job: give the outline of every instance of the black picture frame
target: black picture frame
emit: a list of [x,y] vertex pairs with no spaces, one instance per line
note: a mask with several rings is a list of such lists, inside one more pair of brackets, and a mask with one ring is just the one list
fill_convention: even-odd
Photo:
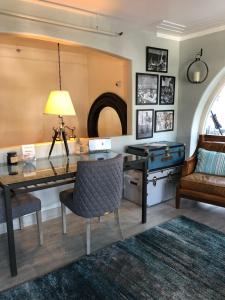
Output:
[[146,71],[152,72],[167,73],[168,71],[168,49],[157,48],[153,47],[148,47],[147,45],[146,50]]
[[136,139],[141,139],[152,138],[153,136],[154,115],[154,110],[152,109],[138,109],[140,110],[136,110]]
[[158,132],[173,131],[174,129],[174,110],[156,110],[155,113],[155,117],[154,132]]
[[160,78],[159,103],[161,105],[174,105],[175,93],[175,86],[176,78],[173,76],[169,76],[161,75]]
[[140,73],[136,73],[136,105],[154,105],[158,104],[158,94],[159,76],[156,74]]

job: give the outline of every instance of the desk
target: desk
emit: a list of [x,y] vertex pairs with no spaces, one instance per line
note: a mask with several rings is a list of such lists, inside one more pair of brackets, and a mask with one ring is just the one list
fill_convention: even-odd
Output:
[[[78,155],[72,155],[68,158],[64,156],[60,157],[53,157],[49,159],[46,158],[42,159],[38,159],[32,163],[27,163],[21,162],[17,165],[12,167],[5,165],[0,165],[0,185],[3,189],[6,217],[7,231],[10,267],[12,277],[17,275],[17,268],[14,235],[10,191],[12,190],[16,193],[25,193],[50,188],[75,182],[76,171],[77,167],[77,162],[81,160],[95,160],[99,158],[103,158],[106,159],[115,157],[118,154],[114,152],[109,152],[107,153],[102,153]],[[146,223],[147,203],[147,161],[144,157],[127,154],[123,154],[124,160],[124,170],[135,169],[141,170],[143,175],[142,200],[142,223]]]

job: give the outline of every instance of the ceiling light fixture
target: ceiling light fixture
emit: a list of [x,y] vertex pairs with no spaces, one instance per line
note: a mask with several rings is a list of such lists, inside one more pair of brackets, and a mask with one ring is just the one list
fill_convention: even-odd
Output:
[[203,49],[201,48],[200,52],[196,54],[194,62],[193,60],[188,67],[187,72],[187,77],[188,81],[195,84],[199,84],[205,81],[208,75],[208,66],[205,62],[201,60],[201,58],[203,54]]
[[164,23],[162,23],[159,25],[167,28],[170,28],[182,31],[186,30],[184,29],[186,28],[179,27],[177,26]]
[[156,24],[156,28],[162,31],[162,30],[171,32],[172,33],[184,34],[186,29],[186,27],[187,26],[183,25],[169,21],[165,20],[162,20],[160,23]]
[[182,31],[173,29],[160,26],[157,26],[157,28],[162,29],[168,31],[180,33],[184,33]]
[[180,24],[172,22],[167,20],[163,20],[162,23],[164,23],[172,25],[183,28],[186,28],[188,26]]

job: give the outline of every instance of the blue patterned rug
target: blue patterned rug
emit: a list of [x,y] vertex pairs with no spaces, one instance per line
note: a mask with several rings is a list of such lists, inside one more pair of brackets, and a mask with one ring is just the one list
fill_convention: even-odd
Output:
[[153,299],[157,300],[164,299],[196,300],[200,299],[209,300],[225,299],[225,235],[222,233],[204,225],[193,221],[185,217],[179,217],[126,240],[118,242],[76,262],[41,277],[25,283],[4,292],[0,293],[0,299],[42,300],[73,299],[95,299],[101,300],[113,299]]

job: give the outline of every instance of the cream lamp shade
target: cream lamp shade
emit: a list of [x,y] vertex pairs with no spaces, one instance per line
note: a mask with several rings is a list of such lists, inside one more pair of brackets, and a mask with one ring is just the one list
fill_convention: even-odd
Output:
[[58,90],[54,90],[56,91],[51,91],[48,98],[45,108],[44,112],[45,114],[49,114],[63,116],[69,116],[76,115],[76,114],[70,95],[68,91]]

